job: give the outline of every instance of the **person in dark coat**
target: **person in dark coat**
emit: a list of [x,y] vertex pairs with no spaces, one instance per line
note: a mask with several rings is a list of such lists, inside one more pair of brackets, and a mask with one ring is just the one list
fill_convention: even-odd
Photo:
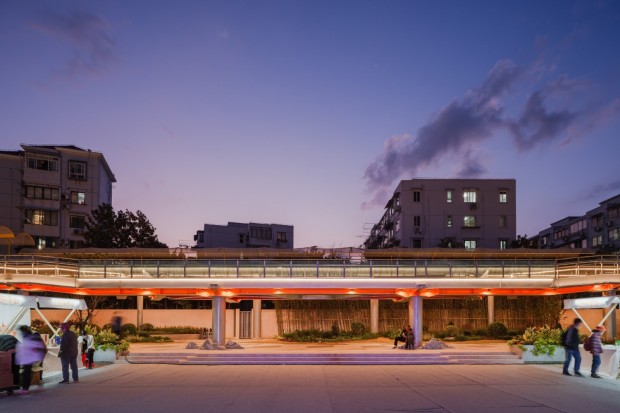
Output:
[[407,337],[407,332],[411,327],[407,325],[407,326],[404,327],[399,336],[397,336],[394,338],[394,342],[393,349],[395,349],[397,348],[398,342],[402,342],[406,343]]
[[63,380],[59,382],[64,384],[69,383],[69,367],[71,367],[72,377],[73,381],[77,383],[78,381],[78,368],[77,364],[78,348],[77,336],[74,332],[70,330],[68,323],[62,323],[61,325],[62,335],[60,344],[59,357],[61,360]]
[[582,323],[581,318],[576,318],[571,326],[567,330],[565,344],[564,342],[566,356],[563,368],[563,374],[566,375],[571,376],[568,369],[572,358],[574,357],[575,361],[574,366],[574,375],[579,377],[583,376],[580,372],[581,357],[579,349],[580,340],[579,333],[579,329]]

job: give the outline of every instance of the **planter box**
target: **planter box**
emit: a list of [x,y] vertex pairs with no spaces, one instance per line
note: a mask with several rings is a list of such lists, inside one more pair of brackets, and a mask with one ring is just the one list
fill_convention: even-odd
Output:
[[511,351],[519,356],[524,364],[537,363],[554,363],[556,364],[565,362],[565,349],[561,346],[556,346],[555,349],[554,354],[550,356],[546,354],[538,355],[536,356],[531,353],[534,347],[533,345],[523,345],[524,350],[515,345],[511,346]]
[[114,350],[96,350],[93,357],[95,363],[102,362],[108,362],[112,363],[116,361],[116,351]]

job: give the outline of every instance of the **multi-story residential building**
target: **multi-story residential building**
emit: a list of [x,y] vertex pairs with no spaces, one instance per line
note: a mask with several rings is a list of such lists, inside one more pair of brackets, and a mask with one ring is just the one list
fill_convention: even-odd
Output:
[[196,248],[277,248],[290,249],[294,247],[293,239],[294,233],[294,227],[289,225],[253,223],[244,223],[228,222],[228,225],[223,225],[205,224],[203,230],[199,230],[194,237],[194,241],[196,241]]
[[22,151],[0,151],[0,224],[9,227],[14,233],[25,232],[31,235],[37,248],[73,248],[82,246],[84,229],[87,216],[101,204],[112,202],[112,185],[116,180],[103,155],[100,153],[69,145],[21,145]]
[[591,248],[597,250],[620,250],[620,194],[613,197],[599,203],[599,206],[589,211],[584,215],[567,217],[551,224],[549,228],[539,232],[537,239],[538,247],[543,249],[568,247],[573,248]]
[[469,249],[484,248],[505,249],[516,236],[516,181],[512,179],[412,179],[401,181],[385,207],[385,211],[380,221],[374,225],[364,244],[367,249],[378,248],[403,247],[409,248],[462,247]]

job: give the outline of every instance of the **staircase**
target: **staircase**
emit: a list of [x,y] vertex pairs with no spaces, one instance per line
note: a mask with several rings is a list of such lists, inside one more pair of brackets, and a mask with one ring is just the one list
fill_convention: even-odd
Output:
[[491,351],[487,352],[447,351],[395,351],[391,353],[243,353],[232,350],[224,351],[204,351],[192,353],[131,353],[126,357],[126,361],[132,364],[168,364],[191,365],[423,365],[436,364],[440,365],[495,364],[523,364],[519,357],[509,352]]

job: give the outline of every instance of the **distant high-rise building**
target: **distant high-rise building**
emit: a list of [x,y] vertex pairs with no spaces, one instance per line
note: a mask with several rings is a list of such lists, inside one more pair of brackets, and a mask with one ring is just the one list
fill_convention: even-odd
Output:
[[277,248],[290,249],[294,247],[293,239],[294,233],[294,227],[289,225],[253,223],[244,223],[228,222],[228,225],[223,225],[205,224],[203,230],[199,230],[194,237],[194,241],[196,241],[196,248]]
[[539,232],[537,239],[538,247],[543,249],[554,248],[591,248],[597,250],[620,250],[620,194],[613,197],[599,203],[599,206],[580,216],[570,216],[551,224],[551,226]]
[[87,216],[102,203],[112,204],[112,185],[116,180],[103,155],[100,153],[70,145],[21,145],[22,150],[14,151],[0,151],[0,225],[6,226],[16,233],[25,232],[33,236],[36,248],[72,248],[81,247],[84,241],[83,234]]
[[401,181],[385,207],[385,211],[380,221],[374,225],[364,244],[367,249],[396,247],[415,248],[456,247],[469,249],[482,248],[504,249],[509,247],[511,241],[516,238],[516,181],[512,179],[413,179]]

